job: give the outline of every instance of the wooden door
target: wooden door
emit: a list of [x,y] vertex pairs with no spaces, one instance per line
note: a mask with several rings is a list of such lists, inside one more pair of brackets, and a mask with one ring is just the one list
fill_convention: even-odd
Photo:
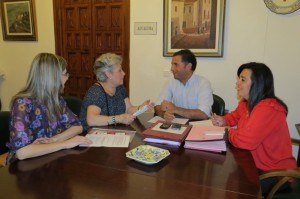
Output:
[[93,66],[95,59],[103,53],[112,52],[121,55],[123,58],[123,62],[122,66],[125,73],[124,84],[129,94],[129,29],[129,0],[54,0],[55,41],[56,45],[56,53],[64,57],[68,62],[68,71],[70,74],[69,81],[67,81],[65,89],[65,95],[76,96],[82,98],[88,89],[95,81],[95,76],[93,72]]

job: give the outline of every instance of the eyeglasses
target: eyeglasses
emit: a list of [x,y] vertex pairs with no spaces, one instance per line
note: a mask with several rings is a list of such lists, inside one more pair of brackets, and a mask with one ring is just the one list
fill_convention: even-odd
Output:
[[62,74],[63,76],[68,77],[69,77],[70,74],[68,73],[64,73],[66,74]]

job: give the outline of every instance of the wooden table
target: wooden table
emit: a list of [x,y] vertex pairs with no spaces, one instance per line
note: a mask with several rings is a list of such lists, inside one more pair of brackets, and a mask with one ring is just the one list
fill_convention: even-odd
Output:
[[135,128],[137,131],[133,140],[130,144],[129,148],[108,148],[100,147],[82,148],[78,147],[73,149],[64,150],[36,158],[16,162],[9,166],[4,167],[0,169],[0,198],[3,199],[7,198],[11,199],[18,198],[52,199],[56,198],[71,199],[182,199],[207,199],[238,198],[242,199],[259,198],[259,184],[258,175],[251,155],[248,151],[240,150],[230,147],[226,154],[218,154],[181,148],[180,149],[164,146],[160,146],[169,150],[171,154],[168,158],[155,165],[145,165],[126,158],[125,153],[131,149],[144,143],[141,132],[152,124],[146,122],[153,115],[143,114],[130,126],[124,126],[129,129]]

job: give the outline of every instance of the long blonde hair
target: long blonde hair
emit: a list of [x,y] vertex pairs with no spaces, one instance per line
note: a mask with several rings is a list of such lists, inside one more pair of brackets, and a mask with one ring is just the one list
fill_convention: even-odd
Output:
[[48,120],[52,121],[59,117],[63,111],[60,105],[59,100],[60,94],[63,90],[62,75],[67,66],[66,60],[62,57],[49,53],[39,53],[33,60],[31,66],[30,71],[28,75],[26,86],[18,93],[13,97],[12,102],[18,97],[28,97],[37,100],[37,102],[42,104],[46,106],[47,110]]

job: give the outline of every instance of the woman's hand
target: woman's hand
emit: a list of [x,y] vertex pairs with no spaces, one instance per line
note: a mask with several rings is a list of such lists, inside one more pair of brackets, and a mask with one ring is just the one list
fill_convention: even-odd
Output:
[[82,136],[77,136],[73,137],[69,139],[64,141],[66,145],[65,144],[65,148],[72,148],[79,145],[83,144],[84,145],[88,145],[92,144],[92,141],[86,137]]
[[[83,144],[87,145],[92,144],[92,141],[87,138],[83,136],[76,136],[64,141],[66,144],[66,148],[72,148],[78,145]],[[38,138],[31,144],[50,144],[58,141],[54,138],[42,137],[44,138]]]
[[211,118],[211,120],[214,126],[226,126],[226,120],[221,116],[214,114],[213,114]]
[[116,118],[116,122],[119,123],[125,124],[128,125],[133,121],[134,121],[135,118],[136,117],[131,114],[123,113],[125,114],[117,115]]
[[148,99],[147,101],[146,99],[146,101],[142,103],[143,104],[139,106],[138,109],[139,109],[145,106],[146,104],[148,106],[148,110],[146,111],[150,111],[153,110],[155,104]]
[[55,138],[42,137],[40,138],[36,138],[38,139],[34,140],[32,144],[46,144],[53,143],[57,141]]

